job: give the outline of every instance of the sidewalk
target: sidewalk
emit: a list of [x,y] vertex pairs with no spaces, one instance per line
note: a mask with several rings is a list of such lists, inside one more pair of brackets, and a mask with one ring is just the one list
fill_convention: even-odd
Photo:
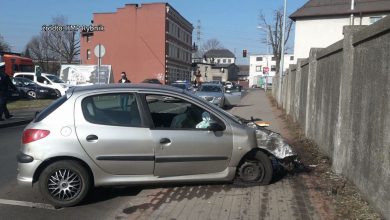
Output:
[[13,117],[9,119],[5,119],[4,121],[0,121],[0,128],[3,128],[15,126],[27,124],[32,121],[34,117],[36,112],[42,110],[41,108],[31,108],[33,109],[14,110],[10,111],[10,112],[13,116]]

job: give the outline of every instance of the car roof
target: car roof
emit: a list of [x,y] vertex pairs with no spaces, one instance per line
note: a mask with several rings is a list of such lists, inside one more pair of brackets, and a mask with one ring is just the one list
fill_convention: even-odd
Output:
[[[28,75],[35,75],[35,72],[17,72],[13,74],[16,75],[21,75],[19,74]],[[51,75],[55,76],[57,75],[46,73],[41,73],[41,75]]]
[[70,88],[68,93],[80,93],[94,91],[104,91],[108,90],[125,89],[129,89],[143,91],[163,91],[167,92],[184,93],[183,90],[172,86],[163,85],[159,84],[139,83],[116,83],[112,84],[103,84],[99,85],[81,86],[77,86]]

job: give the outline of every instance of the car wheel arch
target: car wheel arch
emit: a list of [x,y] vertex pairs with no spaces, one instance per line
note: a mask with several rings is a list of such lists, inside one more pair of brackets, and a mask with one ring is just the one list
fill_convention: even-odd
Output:
[[46,168],[50,165],[56,162],[61,161],[68,160],[75,161],[79,163],[85,168],[89,175],[92,187],[93,185],[94,187],[94,176],[92,170],[88,164],[82,160],[78,158],[69,156],[57,156],[59,157],[54,157],[47,159],[41,163],[35,171],[35,172],[33,176],[33,184],[37,182],[38,181],[40,176],[45,169]]
[[273,157],[275,156],[268,151],[264,149],[260,148],[254,148],[252,149],[242,156],[238,164],[237,163],[237,167],[241,166],[246,160],[247,159],[252,158],[252,160],[255,156],[258,151],[262,152],[268,156],[269,157]]

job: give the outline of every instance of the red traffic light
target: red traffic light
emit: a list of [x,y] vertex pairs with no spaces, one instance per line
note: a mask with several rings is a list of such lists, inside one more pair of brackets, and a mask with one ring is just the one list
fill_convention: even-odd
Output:
[[247,57],[247,50],[245,48],[243,51],[243,57]]

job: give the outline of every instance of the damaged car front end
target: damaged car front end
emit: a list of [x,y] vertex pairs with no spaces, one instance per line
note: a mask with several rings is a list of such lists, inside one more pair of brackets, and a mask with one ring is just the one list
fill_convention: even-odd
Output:
[[240,118],[240,120],[244,123],[249,127],[255,129],[255,135],[256,139],[257,147],[266,151],[270,154],[275,157],[276,161],[282,166],[289,171],[294,168],[294,162],[297,158],[298,155],[296,153],[292,148],[283,138],[280,134],[265,128],[269,126],[269,124],[264,122],[260,119],[256,119],[252,118],[248,120]]

